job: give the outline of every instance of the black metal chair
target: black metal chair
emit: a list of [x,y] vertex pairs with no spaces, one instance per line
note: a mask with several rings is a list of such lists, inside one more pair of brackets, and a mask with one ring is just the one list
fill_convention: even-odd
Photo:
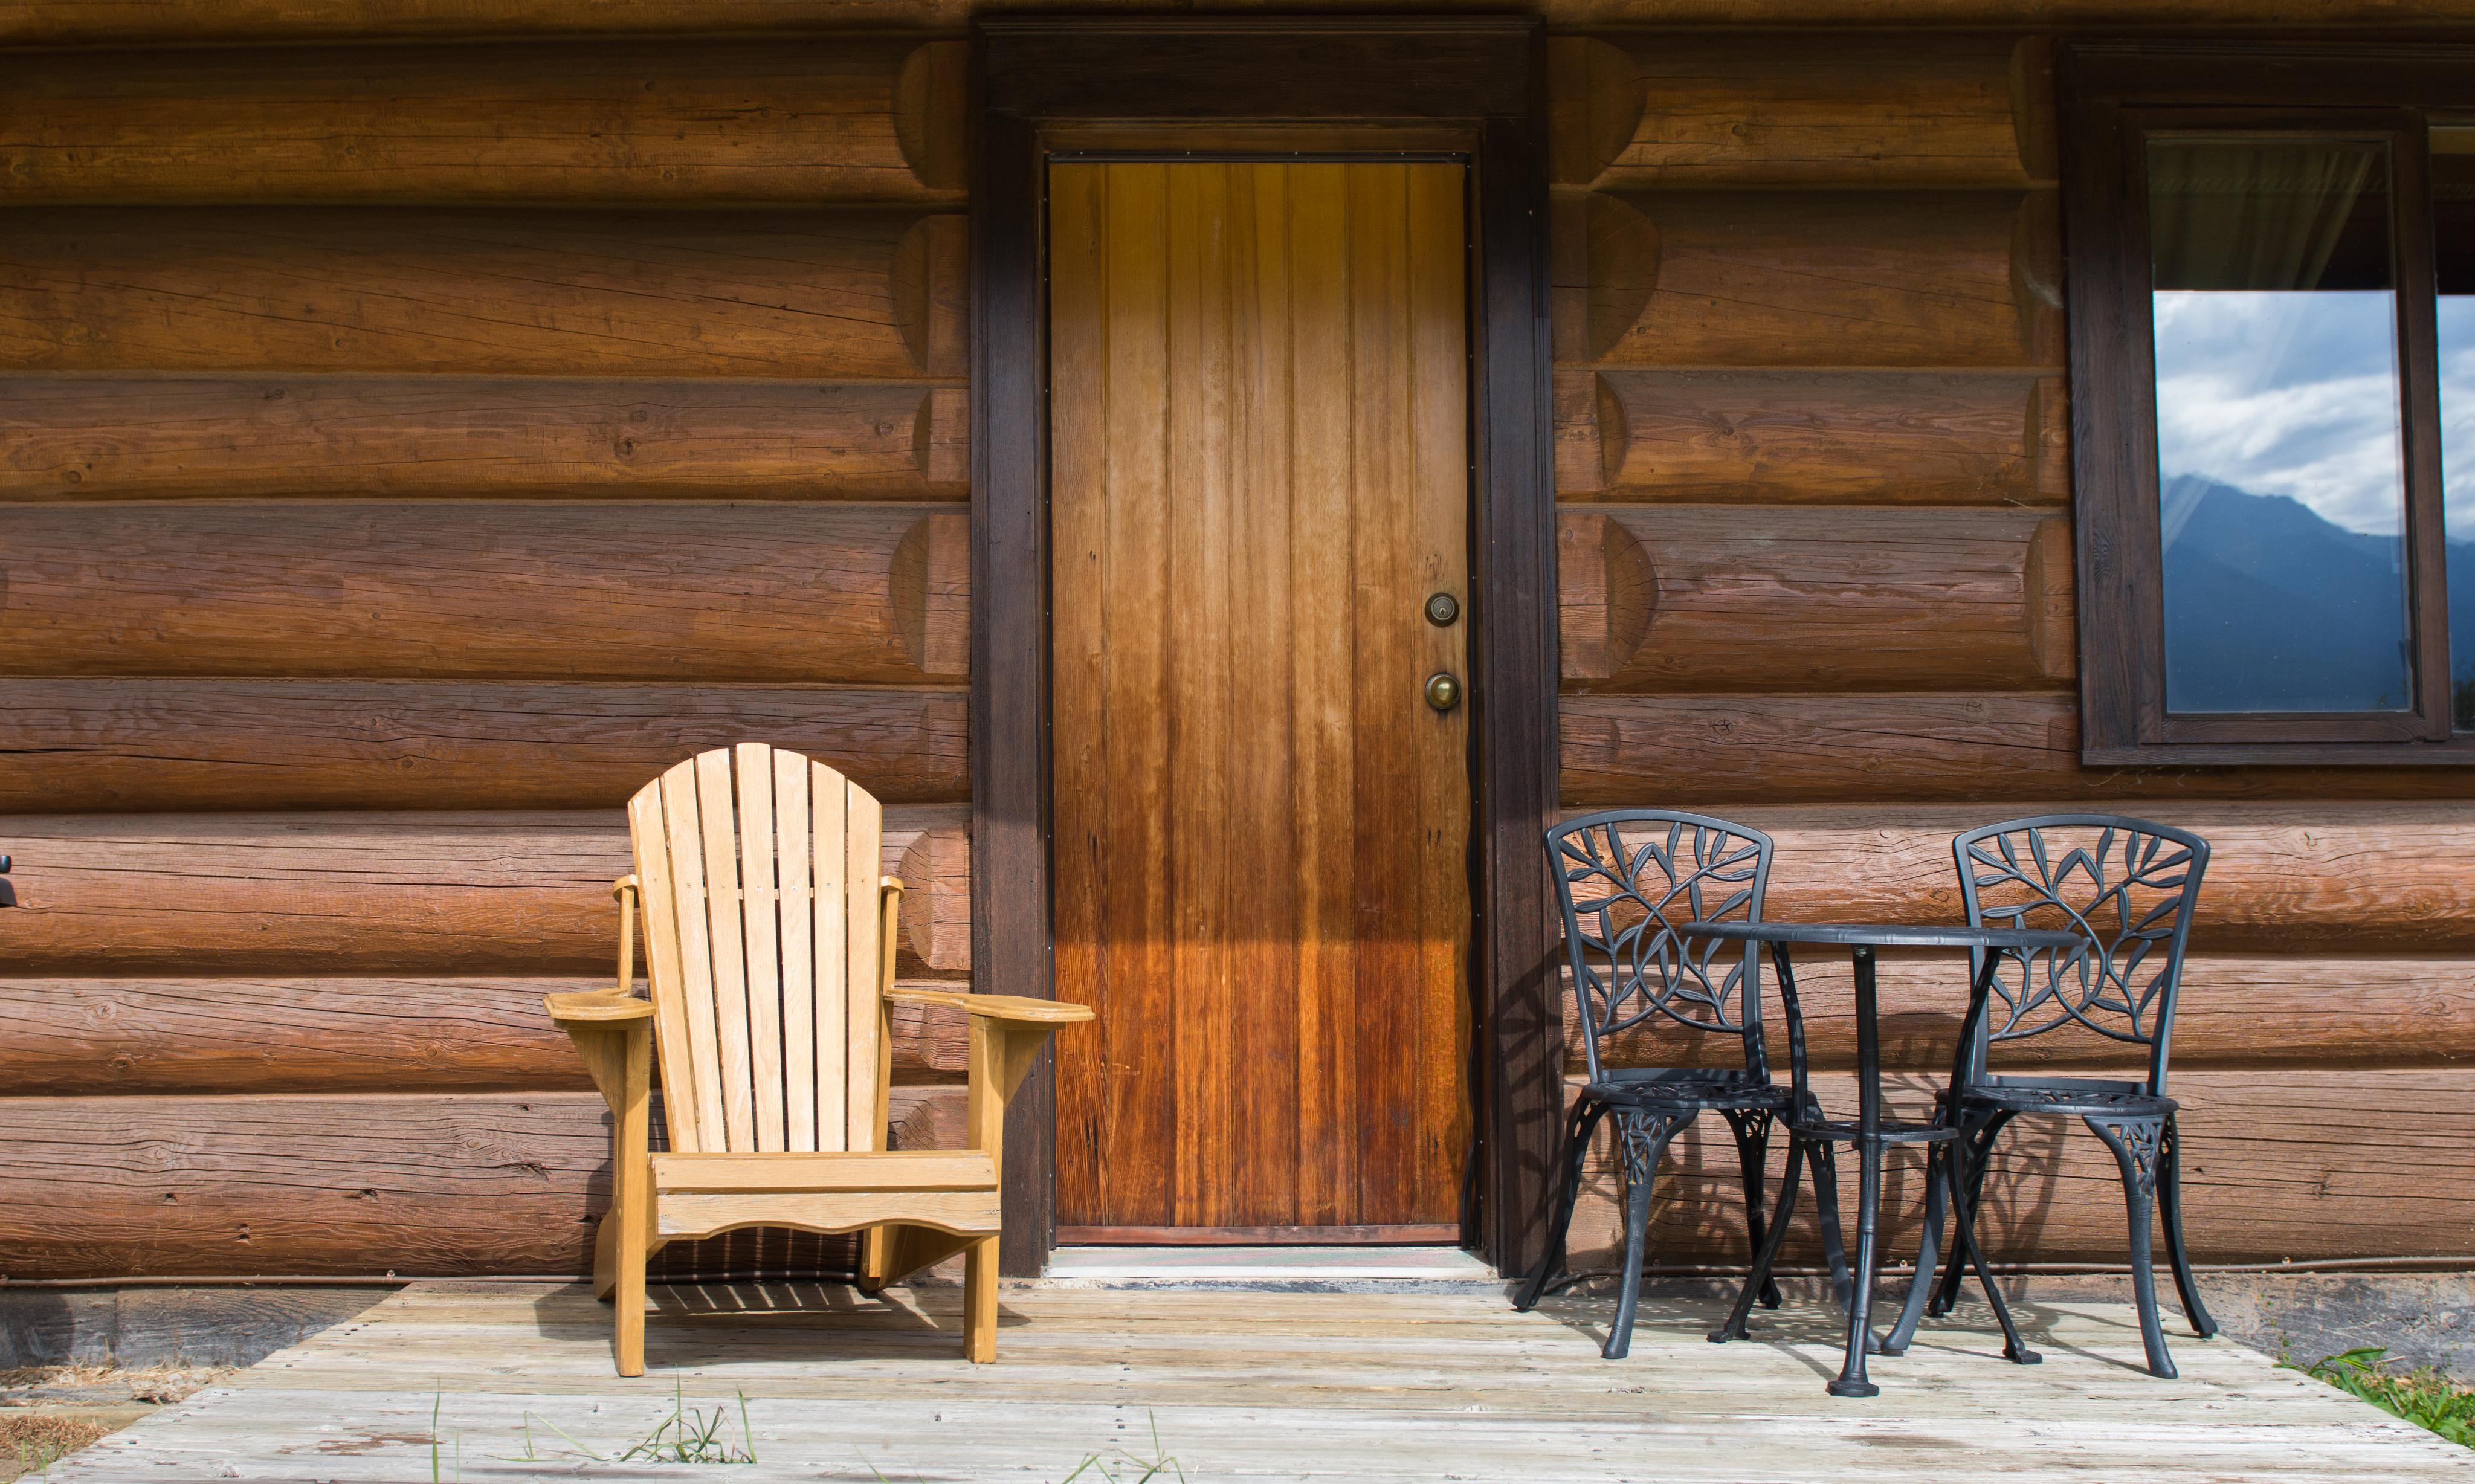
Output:
[[[1959,1159],[1955,1217],[1974,1230],[1996,1138],[2015,1118],[2079,1118],[2116,1156],[2124,1188],[2134,1291],[2150,1370],[2161,1378],[2177,1375],[2160,1327],[2152,1275],[2151,1210],[2160,1216],[2186,1319],[2202,1338],[2217,1332],[2193,1281],[2180,1214],[2177,1103],[2168,1095],[2168,1064],[2173,1015],[2191,921],[2209,855],[2207,842],[2187,831],[2117,815],[2065,814],[2017,819],[1962,834],[1952,846],[1970,923],[2079,932],[2090,944],[2081,956],[2004,954],[1983,1014],[1962,1030],[1962,1061],[1943,1101],[1960,1134],[1934,1156]],[[1988,1070],[1990,1050],[2068,1028],[2146,1050],[2147,1071],[2138,1079],[2006,1074]],[[1916,1282],[1885,1350],[1904,1350],[1924,1313],[1948,1314],[1962,1285],[1962,1252],[1955,1248],[1938,1284],[1932,1280],[1945,1217],[1943,1182],[1929,1180],[1925,1229]]]
[[[1589,1146],[1599,1123],[1612,1116],[1625,1185],[1626,1254],[1618,1305],[1603,1354],[1613,1359],[1628,1354],[1644,1266],[1654,1176],[1669,1142],[1707,1111],[1727,1120],[1738,1150],[1752,1250],[1760,1252],[1765,1234],[1764,1170],[1772,1128],[1790,1104],[1791,1089],[1772,1083],[1760,1024],[1758,961],[1752,946],[1685,940],[1677,930],[1690,921],[1759,920],[1773,847],[1767,835],[1716,818],[1676,812],[1627,810],[1579,817],[1545,833],[1545,844],[1556,877],[1589,1076],[1568,1118],[1547,1248],[1515,1298],[1516,1309],[1530,1310],[1565,1269],[1566,1241]],[[1739,1043],[1736,1066],[1615,1068],[1602,1058],[1611,1038],[1663,1022],[1702,1034],[1732,1037]],[[1831,1272],[1844,1299],[1848,1278],[1836,1216],[1834,1171],[1817,1170]],[[1764,1302],[1778,1306],[1776,1283],[1764,1285]]]

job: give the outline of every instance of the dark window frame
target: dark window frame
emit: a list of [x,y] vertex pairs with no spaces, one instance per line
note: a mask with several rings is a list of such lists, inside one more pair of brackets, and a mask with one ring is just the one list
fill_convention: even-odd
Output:
[[[2062,164],[2080,643],[2082,760],[2091,766],[2475,764],[2475,734],[2452,734],[2428,131],[2432,124],[2475,115],[2475,47],[2446,42],[2180,41],[2071,42],[2061,57]],[[2408,597],[2416,686],[2414,710],[2390,714],[2169,714],[2165,707],[2164,624],[2144,140],[2149,132],[2378,137],[2389,143],[2406,489]]]

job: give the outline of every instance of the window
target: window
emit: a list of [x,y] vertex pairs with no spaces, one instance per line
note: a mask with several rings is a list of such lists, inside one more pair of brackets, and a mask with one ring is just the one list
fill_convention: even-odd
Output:
[[2082,641],[2083,754],[2091,763],[2475,763],[2475,51],[2438,44],[2411,50],[2079,44],[2066,52],[2064,180]]

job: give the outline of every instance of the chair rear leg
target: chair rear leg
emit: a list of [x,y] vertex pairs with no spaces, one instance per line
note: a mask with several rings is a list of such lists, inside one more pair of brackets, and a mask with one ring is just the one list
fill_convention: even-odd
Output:
[[1515,1297],[1514,1308],[1522,1312],[1531,1311],[1562,1273],[1568,1259],[1567,1239],[1591,1140],[1598,1123],[1605,1115],[1605,1105],[1585,1098],[1577,1104],[1568,1119],[1564,1137],[1561,1177],[1549,1220],[1548,1245]]
[[[2006,1357],[2023,1366],[2041,1363],[2042,1355],[2024,1346],[2007,1305],[1984,1260],[1974,1225],[1982,1204],[1972,1204],[1957,1212],[1952,1259],[1956,1271],[1973,1268],[2006,1342]],[[1959,1207],[1961,1194],[1956,1158],[1945,1162],[1946,1180],[1953,1207]]]
[[1762,1286],[1770,1280],[1773,1266],[1790,1224],[1800,1183],[1802,1179],[1807,1151],[1806,1141],[1791,1131],[1789,1153],[1778,1203],[1774,1212],[1764,1244],[1725,1323],[1706,1337],[1715,1344],[1747,1337],[1749,1314]]
[[1879,1346],[1882,1354],[1902,1354],[1913,1339],[1936,1282],[1936,1271],[1947,1214],[1948,1176],[1945,1164],[1953,1152],[1949,1144],[1928,1145],[1925,1193],[1926,1201],[1920,1239],[1920,1246],[1911,1284],[1895,1326]]
[[2161,1378],[2173,1378],[2178,1375],[2167,1347],[2159,1318],[2153,1281],[2151,1224],[2164,1130],[2163,1119],[2123,1119],[2090,1117],[2084,1122],[2105,1141],[2117,1158],[2123,1182],[2134,1294],[2150,1372]]
[[1603,1354],[1605,1359],[1624,1358],[1629,1352],[1645,1260],[1654,1178],[1668,1141],[1686,1119],[1617,1113],[1618,1144],[1624,1165],[1626,1188],[1626,1246],[1624,1267],[1617,1307]]
[[[1960,1178],[1950,1196],[1955,1224],[1973,1230],[1996,1138],[2010,1115],[1998,1112],[1972,1126],[1963,1120],[1960,1135],[1951,1152]],[[1924,1311],[1930,1317],[1948,1316],[1955,1305],[1965,1274],[1960,1248],[1954,1243],[1937,1290]]]
[[2201,1301],[2186,1250],[2180,1206],[2179,1134],[2176,1119],[2169,1114],[2165,1122],[2158,1164],[2158,1202],[2170,1262],[2182,1307],[2194,1334],[2204,1338],[2216,1335],[2218,1326]]
[[1817,1206],[1817,1215],[1835,1302],[1844,1313],[1851,1303],[1852,1286],[1841,1225],[1834,1148],[1826,1141],[1815,1141],[1811,1153]]
[[974,1363],[990,1363],[995,1359],[998,1317],[997,1287],[1000,1237],[992,1234],[971,1243],[966,1254],[965,1317],[967,1359]]
[[[1774,1115],[1766,1108],[1723,1111],[1735,1138],[1740,1163],[1740,1172],[1746,1199],[1749,1258],[1755,1260],[1765,1245],[1764,1179]],[[1774,1278],[1766,1278],[1759,1298],[1765,1307],[1776,1310],[1781,1305],[1781,1296]]]

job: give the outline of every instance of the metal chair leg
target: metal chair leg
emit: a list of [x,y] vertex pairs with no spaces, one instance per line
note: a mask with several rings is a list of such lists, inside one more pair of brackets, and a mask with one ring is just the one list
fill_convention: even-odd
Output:
[[1561,1274],[1567,1260],[1567,1240],[1592,1135],[1606,1110],[1605,1105],[1586,1098],[1578,1103],[1568,1117],[1564,1139],[1561,1180],[1550,1217],[1547,1246],[1514,1300],[1515,1311],[1527,1312],[1533,1307]]
[[1626,1181],[1626,1252],[1617,1307],[1603,1352],[1604,1359],[1623,1358],[1629,1353],[1646,1254],[1654,1177],[1668,1141],[1686,1119],[1637,1118],[1619,1113],[1617,1126]]
[[2151,1375],[2169,1379],[2178,1375],[2162,1332],[2154,1290],[2151,1226],[2164,1128],[2163,1119],[2126,1119],[2089,1117],[2086,1124],[2108,1144],[2118,1161],[2123,1182],[2134,1296]]
[[[1749,1257],[1757,1257],[1765,1242],[1764,1178],[1774,1116],[1768,1109],[1722,1110],[1735,1137],[1746,1202]],[[1759,1299],[1764,1307],[1776,1310],[1781,1305],[1781,1296],[1775,1279],[1766,1279]]]
[[1790,1225],[1806,1156],[1806,1141],[1791,1132],[1785,1176],[1763,1246],[1725,1323],[1707,1336],[1714,1345],[1748,1336],[1747,1319],[1762,1286],[1770,1280],[1773,1267]]
[[[1973,1229],[1990,1165],[1995,1141],[2009,1115],[1998,1114],[1962,1122],[1952,1157],[1958,1162],[1959,1182],[1952,1186],[1951,1203],[1956,1223]],[[1932,1318],[1948,1315],[1956,1303],[1965,1274],[1959,1249],[1954,1245],[1933,1298],[1929,1302],[1925,1313]]]
[[1835,1302],[1844,1314],[1851,1304],[1851,1283],[1850,1266],[1842,1231],[1834,1149],[1826,1141],[1816,1141],[1812,1151],[1813,1172],[1819,1225]]
[[2186,1250],[2180,1206],[2179,1134],[2176,1118],[2169,1114],[2165,1123],[2158,1167],[2158,1202],[2170,1262],[2181,1304],[2193,1332],[2204,1339],[2215,1335],[2218,1326],[2201,1301]]
[[1948,1144],[1935,1144],[1928,1147],[1925,1187],[1925,1204],[1914,1275],[1898,1320],[1879,1347],[1883,1354],[1902,1354],[1913,1339],[1934,1287],[1948,1203],[1946,1164],[1951,1154]]
[[1955,1158],[1945,1162],[1947,1184],[1955,1212],[1953,1264],[1974,1270],[2006,1341],[2005,1356],[2020,1365],[2041,1364],[2042,1355],[2026,1347],[1982,1254],[1974,1226],[1981,1211],[1981,1202],[1961,1207],[1958,1162]]

